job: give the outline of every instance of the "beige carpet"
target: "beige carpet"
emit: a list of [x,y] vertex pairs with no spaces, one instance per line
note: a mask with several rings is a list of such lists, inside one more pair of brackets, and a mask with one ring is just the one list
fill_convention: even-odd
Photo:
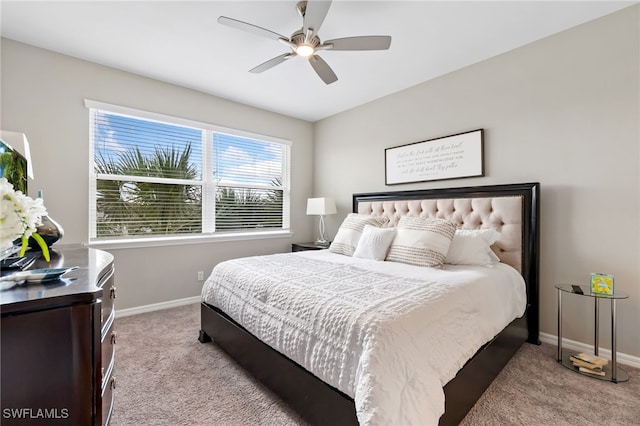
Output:
[[[142,425],[297,425],[305,423],[275,396],[249,376],[212,343],[202,344],[197,340],[199,328],[199,304],[176,308],[117,319],[116,371],[117,384],[115,407],[111,424],[115,426]],[[533,426],[592,425],[640,425],[640,370],[624,366],[631,377],[630,382],[615,384],[581,376],[562,367],[555,360],[555,346],[544,344],[540,346],[525,344],[461,423],[465,426],[480,425],[529,425]]]

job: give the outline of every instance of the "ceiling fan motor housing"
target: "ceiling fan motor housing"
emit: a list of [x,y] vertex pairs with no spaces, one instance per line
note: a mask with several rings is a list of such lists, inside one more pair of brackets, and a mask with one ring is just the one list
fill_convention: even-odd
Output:
[[292,34],[291,38],[291,42],[296,45],[305,44],[309,45],[315,48],[321,44],[321,42],[318,36],[314,35],[310,41],[306,41],[306,35],[304,34],[302,28],[300,30]]

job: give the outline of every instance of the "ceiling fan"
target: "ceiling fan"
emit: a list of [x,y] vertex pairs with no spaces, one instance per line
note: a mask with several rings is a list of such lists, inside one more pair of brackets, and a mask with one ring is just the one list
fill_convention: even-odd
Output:
[[303,19],[303,25],[301,29],[293,33],[290,38],[258,26],[231,18],[223,16],[218,17],[218,23],[278,41],[289,47],[291,51],[275,57],[257,66],[248,72],[261,73],[291,58],[298,56],[307,58],[312,67],[318,75],[326,84],[331,84],[339,79],[331,68],[316,52],[323,50],[358,51],[363,50],[385,50],[390,48],[391,36],[357,36],[327,40],[323,43],[318,36],[318,32],[325,18],[332,1],[314,1],[310,0],[297,2],[297,10]]

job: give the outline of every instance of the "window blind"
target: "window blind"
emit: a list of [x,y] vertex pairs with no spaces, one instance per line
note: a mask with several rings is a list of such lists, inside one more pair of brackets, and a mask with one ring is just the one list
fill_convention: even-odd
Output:
[[91,235],[92,239],[139,238],[147,236],[195,234],[288,228],[288,165],[289,145],[267,137],[263,140],[213,126],[186,126],[183,119],[179,124],[95,108],[91,108],[92,178]]

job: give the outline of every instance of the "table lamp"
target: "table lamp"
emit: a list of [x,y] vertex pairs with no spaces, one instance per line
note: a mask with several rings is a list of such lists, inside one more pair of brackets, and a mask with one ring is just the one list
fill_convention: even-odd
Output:
[[319,230],[319,238],[316,242],[316,244],[324,246],[330,244],[326,237],[325,232],[324,216],[327,215],[336,214],[337,212],[335,203],[333,199],[328,197],[322,197],[318,198],[309,198],[307,202],[307,208],[306,215],[320,215]]

